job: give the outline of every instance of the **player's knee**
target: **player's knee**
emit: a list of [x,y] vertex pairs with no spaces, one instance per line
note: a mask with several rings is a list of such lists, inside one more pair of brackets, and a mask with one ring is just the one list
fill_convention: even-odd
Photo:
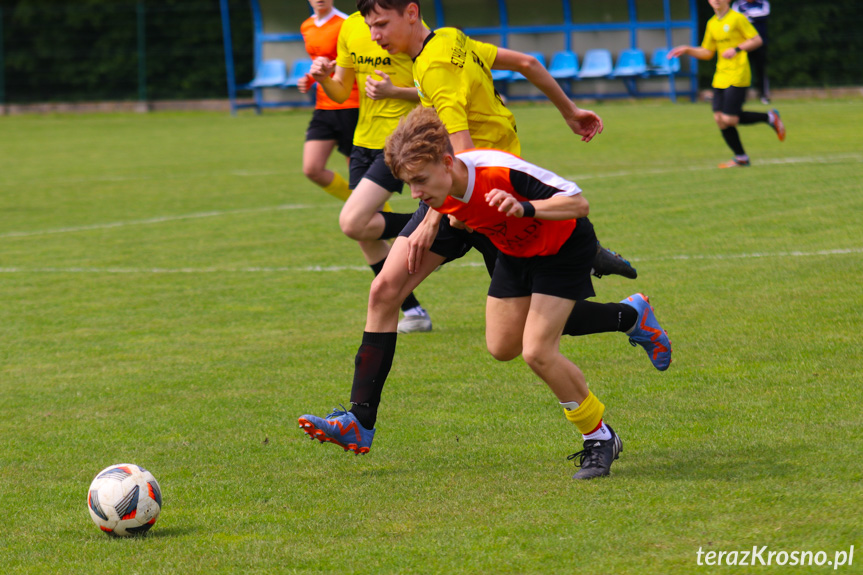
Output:
[[523,351],[522,355],[524,360],[531,369],[538,372],[542,372],[554,359],[555,355],[557,355],[557,350],[546,349],[544,346],[526,346]]
[[324,185],[324,177],[326,170],[324,166],[318,164],[310,163],[303,165],[303,173],[308,179],[320,185]]
[[366,222],[355,214],[349,211],[343,209],[339,217],[339,224],[342,231],[349,238],[356,240],[360,240],[367,239],[362,236]]
[[404,286],[402,283],[391,277],[384,271],[373,280],[370,290],[369,297],[369,308],[378,310],[393,308],[398,309],[406,296],[401,296]]
[[521,355],[521,347],[520,343],[510,342],[499,340],[492,341],[487,339],[487,349],[494,359],[501,361],[510,361]]

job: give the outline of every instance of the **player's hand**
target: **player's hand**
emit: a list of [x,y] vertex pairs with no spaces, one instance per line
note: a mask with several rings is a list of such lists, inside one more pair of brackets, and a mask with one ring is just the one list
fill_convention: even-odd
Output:
[[726,59],[731,59],[735,57],[738,53],[734,48],[729,48],[722,52],[721,56]]
[[604,127],[602,120],[597,114],[590,110],[578,109],[574,117],[566,119],[567,124],[575,134],[582,136],[582,142],[590,142],[596,135],[602,133]]
[[425,218],[408,238],[408,270],[409,274],[415,273],[419,268],[422,262],[423,255],[429,250],[437,236],[438,226],[429,224]]
[[374,73],[382,78],[382,80],[376,80],[370,75],[366,76],[365,87],[366,95],[373,100],[380,100],[393,97],[395,88],[388,74],[376,69]]
[[316,81],[311,74],[306,74],[298,80],[297,86],[300,93],[304,94],[308,92],[315,83]]
[[681,56],[686,54],[689,46],[678,46],[671,49],[667,54],[667,59],[671,60],[670,59]]
[[321,81],[326,78],[330,77],[335,72],[335,62],[332,61],[325,57],[318,57],[313,62],[310,72],[311,76],[317,81]]
[[485,198],[488,204],[493,207],[497,207],[499,212],[503,213],[507,216],[516,217],[521,217],[524,213],[524,209],[521,205],[518,199],[509,193],[503,190],[495,188],[485,194]]
[[450,228],[467,230],[472,232],[473,230],[470,228],[463,222],[457,219],[452,215],[448,215]]

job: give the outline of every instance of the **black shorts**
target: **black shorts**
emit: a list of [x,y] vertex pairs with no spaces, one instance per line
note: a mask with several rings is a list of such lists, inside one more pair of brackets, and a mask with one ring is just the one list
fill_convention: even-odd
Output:
[[[483,256],[488,273],[492,275],[499,251],[487,236],[482,234],[452,227],[449,222],[449,217],[445,215],[440,222],[437,236],[430,249],[434,253],[445,258],[445,263],[462,257],[469,252],[471,248],[476,248]],[[430,208],[427,204],[420,202],[419,207],[412,217],[402,230],[399,235],[408,238],[423,220]]]
[[353,146],[350,156],[349,173],[350,171],[349,186],[351,190],[355,189],[363,178],[368,179],[390,192],[402,193],[403,182],[393,176],[384,159],[384,151],[380,149],[370,149],[357,146]]
[[713,88],[713,95],[712,110],[715,112],[720,112],[727,115],[734,116],[740,116],[746,96],[749,87],[741,87],[732,86],[724,89]]
[[305,141],[320,140],[336,140],[338,151],[345,156],[350,156],[354,134],[358,119],[359,111],[357,107],[352,109],[324,110],[315,109],[306,133]]
[[526,297],[535,293],[553,296],[576,301],[587,299],[595,295],[592,284],[591,272],[596,251],[597,240],[591,222],[586,218],[581,218],[571,236],[555,255],[521,258],[500,253],[494,271],[488,293],[489,297],[502,298]]

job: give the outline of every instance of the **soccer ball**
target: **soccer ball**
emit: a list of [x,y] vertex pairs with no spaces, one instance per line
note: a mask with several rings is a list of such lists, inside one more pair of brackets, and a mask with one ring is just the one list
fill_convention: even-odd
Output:
[[88,494],[88,508],[92,519],[101,530],[109,534],[119,536],[132,536],[146,533],[154,524],[161,510],[162,502],[161,490],[154,476],[148,470],[133,464],[117,464],[109,467],[100,472],[91,483]]

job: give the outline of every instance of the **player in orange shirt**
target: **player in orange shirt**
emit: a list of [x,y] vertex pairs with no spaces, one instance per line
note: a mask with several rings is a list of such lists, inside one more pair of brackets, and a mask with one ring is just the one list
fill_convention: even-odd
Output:
[[[604,406],[588,388],[582,371],[558,351],[563,328],[576,302],[594,296],[591,273],[597,240],[587,216],[588,204],[577,185],[509,153],[497,150],[466,150],[455,155],[448,131],[432,108],[419,107],[412,111],[387,140],[384,156],[394,175],[410,186],[412,196],[441,213],[451,215],[491,241],[499,251],[493,270],[486,309],[486,337],[488,350],[497,360],[508,361],[522,355],[533,371],[547,383],[560,402],[567,419],[577,426],[584,439],[583,450],[572,455],[580,469],[573,478],[588,479],[608,475],[611,465],[622,449],[621,439],[603,421]],[[368,453],[376,430],[363,423],[363,410],[355,412],[354,392],[370,393],[369,404],[377,405],[393,357],[396,314],[373,314],[371,294],[370,305],[364,343],[385,350],[377,354],[368,349],[357,357],[355,377],[382,383],[353,391],[351,412],[337,411],[324,418],[304,414],[298,424],[310,437],[337,444],[358,453]],[[633,309],[638,318],[626,335],[659,361],[658,369],[666,369],[671,359],[671,345],[645,296],[635,293],[618,304]],[[401,235],[393,245],[391,256],[403,261],[407,253],[407,239]],[[419,280],[405,277],[402,290],[411,290]]]
[[[327,169],[326,163],[335,148],[348,159],[352,149],[353,138],[359,115],[359,99],[356,84],[345,102],[339,103],[328,97],[321,86],[317,83],[315,110],[307,130],[303,154],[303,173],[313,182],[338,199],[345,201],[351,193],[348,183],[340,174]],[[333,7],[333,0],[308,0],[315,13],[302,23],[301,28],[306,50],[311,58],[324,57],[334,60],[336,56],[338,34],[347,15]],[[312,75],[307,75],[298,82],[298,88],[301,93],[306,93],[316,84]]]

